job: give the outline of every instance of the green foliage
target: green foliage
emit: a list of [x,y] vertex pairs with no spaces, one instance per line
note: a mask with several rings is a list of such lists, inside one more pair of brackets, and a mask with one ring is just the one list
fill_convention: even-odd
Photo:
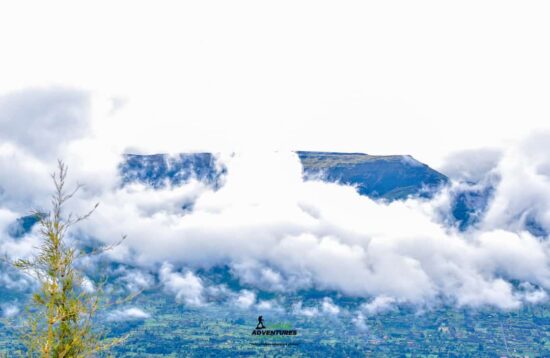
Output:
[[385,156],[379,155],[372,155],[360,153],[342,153],[320,152],[298,152],[303,166],[311,170],[322,170],[337,166],[347,166],[356,165],[368,162],[384,160],[389,161],[400,161],[404,157],[397,155],[389,155]]
[[23,337],[29,357],[53,357],[57,358],[74,357],[86,357],[108,349],[114,345],[120,343],[123,339],[104,340],[94,327],[94,317],[101,305],[101,289],[92,291],[84,289],[84,277],[75,267],[75,261],[84,254],[68,244],[65,239],[68,229],[75,224],[89,217],[97,207],[97,203],[87,214],[82,216],[64,215],[63,206],[80,190],[79,186],[70,193],[65,190],[67,166],[59,160],[57,173],[52,174],[55,190],[51,202],[52,207],[50,213],[35,212],[40,224],[41,244],[37,249],[36,255],[29,259],[20,259],[13,263],[15,267],[33,276],[38,282],[38,289],[33,295],[26,314],[26,323]]

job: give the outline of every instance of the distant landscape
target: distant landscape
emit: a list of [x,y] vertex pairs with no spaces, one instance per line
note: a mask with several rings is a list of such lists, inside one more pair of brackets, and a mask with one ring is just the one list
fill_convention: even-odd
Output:
[[[181,347],[185,347],[185,356],[253,356],[264,354],[291,356],[356,356],[361,354],[478,356],[512,355],[543,356],[550,353],[550,307],[546,304],[527,304],[519,309],[504,310],[487,307],[469,308],[443,302],[421,308],[406,302],[400,304],[390,298],[379,297],[367,304],[364,298],[332,290],[314,288],[293,290],[282,293],[276,288],[248,282],[234,266],[219,265],[197,269],[193,275],[202,286],[216,288],[199,294],[201,302],[193,301],[193,281],[182,280],[181,288],[165,276],[177,274],[169,267],[163,267],[157,273],[105,256],[90,267],[82,266],[88,277],[97,281],[108,271],[108,288],[112,299],[139,290],[140,294],[122,307],[103,313],[97,319],[108,335],[115,337],[128,335],[128,341],[112,350],[118,355],[141,357],[182,356]],[[330,182],[350,187],[358,193],[388,206],[393,201],[419,200],[428,202],[452,186],[449,178],[409,156],[373,156],[357,153],[298,152],[304,180]],[[198,181],[215,192],[222,189],[230,170],[211,153],[191,153],[175,155],[125,155],[119,166],[121,186],[145,185],[156,190],[184,187]],[[477,224],[474,216],[485,211],[494,189],[470,182],[459,191],[453,188],[451,203],[442,222],[451,230],[464,231]],[[251,335],[259,315],[264,315],[267,327],[284,321],[298,330],[298,335],[277,340],[266,338],[262,340]],[[12,287],[4,285],[0,290],[4,312],[11,305],[24,303],[29,289],[20,276],[8,269],[4,275],[12,281]],[[24,349],[13,327],[18,323],[15,316],[5,320],[0,338],[0,351],[12,355]],[[14,240],[22,240],[33,232],[36,221],[32,216],[24,216],[9,224],[7,233]],[[182,220],[193,209],[194,201],[180,203]],[[94,245],[94,240],[86,239],[79,244]],[[511,283],[522,290],[520,281]]]

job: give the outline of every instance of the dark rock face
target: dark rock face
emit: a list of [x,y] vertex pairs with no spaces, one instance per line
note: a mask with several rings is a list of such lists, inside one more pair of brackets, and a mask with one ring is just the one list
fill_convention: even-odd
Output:
[[175,156],[169,156],[164,154],[144,155],[128,154],[124,156],[125,161],[121,163],[119,169],[123,185],[134,182],[139,182],[150,185],[155,188],[163,187],[167,184],[175,185],[179,185],[194,179],[201,181],[216,188],[220,186],[220,179],[226,171],[224,167],[219,166],[214,156],[210,153],[190,153],[186,154],[179,154]]
[[11,237],[15,238],[19,238],[25,235],[31,231],[34,225],[40,221],[40,217],[37,215],[28,215],[19,218],[14,222],[9,225],[8,229],[8,233]]
[[429,196],[442,185],[448,183],[448,178],[442,174],[408,156],[375,156],[359,153],[304,152],[297,152],[304,167],[304,174],[306,178],[318,178],[330,182],[338,182],[344,184],[356,186],[358,193],[377,199],[381,198],[392,200],[403,199],[412,195]]
[[451,194],[452,198],[451,216],[459,230],[463,231],[476,224],[480,221],[485,212],[494,193],[494,188],[491,186],[478,187],[474,185],[474,186],[464,188]]

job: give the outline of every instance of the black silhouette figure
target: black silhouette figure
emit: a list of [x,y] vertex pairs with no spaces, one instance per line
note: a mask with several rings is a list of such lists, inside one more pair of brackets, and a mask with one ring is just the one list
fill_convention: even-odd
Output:
[[256,329],[264,329],[266,328],[264,324],[263,316],[259,316],[258,319],[258,323],[256,327]]

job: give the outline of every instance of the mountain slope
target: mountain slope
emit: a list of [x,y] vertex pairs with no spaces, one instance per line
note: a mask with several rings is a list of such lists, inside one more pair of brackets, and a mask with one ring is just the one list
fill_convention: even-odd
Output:
[[448,178],[442,174],[432,169],[428,166],[408,156],[395,155],[391,156],[375,156],[359,153],[309,152],[301,151],[297,153],[301,160],[306,178],[318,178],[330,182],[339,182],[343,184],[356,186],[358,193],[374,198],[382,198],[390,200],[403,199],[411,195],[429,196],[435,189],[448,182]]
[[174,156],[163,154],[146,155],[128,154],[124,155],[124,161],[120,164],[119,169],[123,184],[134,182],[141,182],[157,188],[161,187],[168,183],[174,185],[178,185],[187,182],[192,179],[201,181],[216,187],[220,185],[219,179],[225,172],[225,168],[217,163],[215,156],[210,153],[182,153]]
[[[307,152],[299,151],[297,153],[303,165],[304,177],[308,179],[318,179],[355,186],[360,194],[375,198],[382,198],[390,200],[403,199],[411,195],[429,196],[433,190],[448,182],[447,177],[409,156],[375,156],[359,153]],[[120,171],[123,184],[134,182],[141,182],[156,187],[161,187],[168,183],[178,185],[194,178],[216,187],[221,185],[220,179],[226,173],[226,169],[217,163],[215,157],[209,153],[184,153],[174,156],[170,156],[162,154],[150,155],[139,155],[131,154],[125,155],[125,160],[120,166]]]

